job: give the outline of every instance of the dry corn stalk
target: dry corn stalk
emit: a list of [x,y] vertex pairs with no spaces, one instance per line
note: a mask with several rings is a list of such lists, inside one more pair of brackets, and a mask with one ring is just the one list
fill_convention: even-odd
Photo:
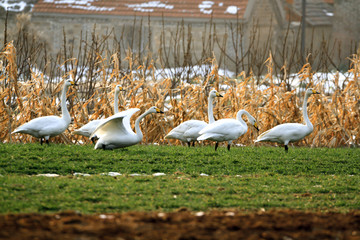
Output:
[[[239,75],[237,80],[219,76],[216,61],[212,60],[213,67],[210,75],[206,79],[198,78],[193,79],[194,84],[180,83],[176,89],[171,89],[172,84],[171,79],[155,80],[154,72],[155,68],[153,62],[147,68],[141,64],[137,69],[130,53],[126,60],[131,70],[120,77],[119,60],[116,54],[111,56],[111,66],[107,65],[105,59],[98,55],[96,62],[98,79],[94,93],[88,99],[83,99],[81,94],[74,89],[68,90],[68,107],[74,121],[67,131],[62,136],[54,137],[53,142],[76,143],[80,140],[87,141],[85,138],[72,135],[70,131],[85,124],[90,120],[109,117],[113,114],[114,86],[119,83],[125,88],[126,92],[120,95],[120,110],[136,107],[140,108],[142,112],[154,105],[160,107],[166,111],[165,115],[151,115],[143,120],[141,124],[144,134],[143,143],[182,144],[175,140],[164,140],[164,136],[173,128],[186,120],[195,119],[207,121],[207,99],[209,91],[214,88],[221,92],[224,97],[215,100],[214,119],[229,118],[235,118],[237,110],[245,109],[258,120],[261,133],[279,124],[289,122],[303,122],[301,108],[304,88],[313,87],[320,91],[325,88],[323,83],[314,83],[313,74],[309,62],[297,74],[303,87],[292,91],[287,91],[283,84],[277,85],[273,78],[273,65],[271,55],[266,62],[268,71],[262,82],[257,82],[253,75],[246,76],[244,72]],[[1,89],[0,94],[0,138],[2,142],[33,142],[37,140],[28,135],[18,134],[11,136],[10,132],[18,126],[36,117],[48,115],[60,115],[59,101],[57,96],[61,88],[61,83],[57,83],[55,88],[51,93],[49,84],[46,84],[42,74],[33,73],[30,79],[25,82],[18,80],[16,64],[16,52],[14,46],[9,42],[0,54],[0,66],[2,70],[0,74]],[[334,81],[335,89],[331,96],[322,95],[310,97],[308,112],[314,127],[313,133],[301,141],[294,144],[299,146],[332,147],[355,145],[360,145],[360,79],[360,55],[353,55],[351,59],[352,63],[350,71],[351,76],[345,83],[345,87],[339,87],[338,74]],[[252,145],[259,133],[253,128],[249,126],[249,131],[234,143]],[[260,90],[259,83],[270,83],[266,89]],[[151,72],[150,76],[151,80],[145,78],[147,70]],[[139,113],[133,117],[132,122],[137,117]],[[68,72],[64,77],[74,73]],[[112,69],[109,75],[107,69]],[[222,90],[221,86],[228,86]]]

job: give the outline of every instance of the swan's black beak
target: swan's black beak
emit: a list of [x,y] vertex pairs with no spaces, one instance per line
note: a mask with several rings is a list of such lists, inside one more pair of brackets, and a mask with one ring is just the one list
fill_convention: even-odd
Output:
[[216,96],[219,97],[223,97],[221,94],[217,93],[216,92]]
[[156,108],[156,112],[159,113],[165,113],[162,111],[158,108]]
[[256,121],[254,124],[254,128],[258,131],[259,131],[258,125]]
[[311,91],[314,93],[312,94],[319,94],[321,93],[315,90]]
[[71,81],[71,85],[74,86],[78,86],[78,84],[73,81]]

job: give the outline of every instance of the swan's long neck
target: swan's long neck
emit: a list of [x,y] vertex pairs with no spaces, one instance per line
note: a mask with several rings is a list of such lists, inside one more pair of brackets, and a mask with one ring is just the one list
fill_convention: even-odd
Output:
[[114,114],[118,113],[118,103],[119,95],[119,91],[115,91],[114,102]]
[[305,94],[303,105],[303,110],[302,108],[303,114],[303,116],[306,124],[309,128],[310,129],[312,130],[313,128],[313,126],[309,119],[307,112],[307,102],[310,95],[311,94]]
[[71,120],[71,118],[66,105],[66,93],[68,89],[68,86],[64,85],[63,90],[62,88],[61,101],[62,118],[63,119],[67,122],[66,123],[70,124]]
[[150,111],[147,111],[141,115],[136,119],[135,124],[135,129],[137,138],[140,140],[143,138],[143,135],[140,128],[140,123],[143,118],[147,115],[151,113]]
[[252,116],[245,110],[239,110],[237,114],[237,119],[247,130],[247,125],[245,121],[243,120],[242,115],[247,115],[248,118],[251,118],[248,116]]
[[213,123],[214,121],[215,123],[215,119],[213,113],[213,105],[214,97],[209,96],[208,101],[208,114],[209,124]]

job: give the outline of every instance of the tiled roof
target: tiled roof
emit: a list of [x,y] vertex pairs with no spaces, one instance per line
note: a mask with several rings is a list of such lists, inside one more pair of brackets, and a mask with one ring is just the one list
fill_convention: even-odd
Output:
[[39,0],[35,5],[32,12],[36,14],[49,14],[53,13],[64,14],[74,14],[79,15],[83,14],[90,15],[136,16],[166,17],[185,18],[209,18],[212,14],[213,18],[226,19],[236,19],[237,15],[243,19],[249,0],[214,0],[210,1],[188,0],[163,0],[159,1],[137,0]]

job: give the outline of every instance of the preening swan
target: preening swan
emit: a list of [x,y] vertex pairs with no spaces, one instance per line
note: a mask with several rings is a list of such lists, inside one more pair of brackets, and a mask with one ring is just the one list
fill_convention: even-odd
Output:
[[[106,119],[96,119],[98,120],[93,120],[84,125],[80,128],[73,131],[72,134],[83,135],[81,136],[89,137],[100,123]],[[120,91],[124,91],[124,89],[120,86],[122,85],[118,85],[115,87],[114,106],[114,112],[115,114],[118,113],[118,103],[119,95]],[[95,138],[92,138],[92,142],[94,139]]]
[[40,143],[42,144],[44,138],[47,144],[49,144],[49,138],[58,135],[62,133],[66,130],[70,123],[71,119],[70,115],[66,106],[66,94],[68,87],[72,85],[77,85],[72,80],[66,80],[63,87],[61,97],[61,103],[62,117],[54,116],[45,116],[33,119],[30,121],[22,125],[15,129],[12,133],[23,133],[28,134],[40,139]]
[[306,124],[292,123],[287,123],[279,125],[265,132],[258,136],[257,140],[254,142],[260,142],[265,141],[276,142],[284,144],[286,153],[288,150],[288,146],[289,142],[294,142],[302,139],[308,135],[313,131],[313,126],[308,117],[307,110],[307,101],[309,97],[313,94],[318,94],[320,93],[310,88],[306,90],[303,105],[303,116]]
[[246,115],[250,123],[258,130],[258,126],[256,121],[254,117],[249,114],[246,110],[239,110],[237,114],[237,119],[222,119],[214,122],[210,124],[200,131],[200,135],[196,140],[207,140],[216,141],[215,150],[217,150],[219,142],[226,141],[228,142],[227,149],[230,150],[230,146],[233,140],[235,140],[246,133],[248,129],[247,125],[243,119],[242,120],[242,115]]
[[[165,137],[165,139],[177,139],[188,143],[188,146],[190,146],[190,143],[193,142],[193,147],[195,142],[200,135],[199,132],[208,125],[205,121],[195,120],[189,120],[182,123],[178,126],[171,130]],[[208,101],[208,115],[209,123],[213,123],[215,121],[213,113],[213,102],[216,96],[217,97],[223,97],[216,90],[212,90],[209,94]]]
[[135,122],[135,127],[136,133],[132,131],[130,123],[130,119],[133,114],[140,110],[137,108],[133,108],[116,114],[108,118],[97,127],[90,137],[91,139],[94,134],[99,138],[95,146],[95,149],[101,149],[105,150],[112,149],[127,147],[138,143],[142,140],[143,136],[139,125],[141,120],[147,115],[153,113],[163,113],[160,109],[154,106],[150,108],[144,113],[137,118]]

